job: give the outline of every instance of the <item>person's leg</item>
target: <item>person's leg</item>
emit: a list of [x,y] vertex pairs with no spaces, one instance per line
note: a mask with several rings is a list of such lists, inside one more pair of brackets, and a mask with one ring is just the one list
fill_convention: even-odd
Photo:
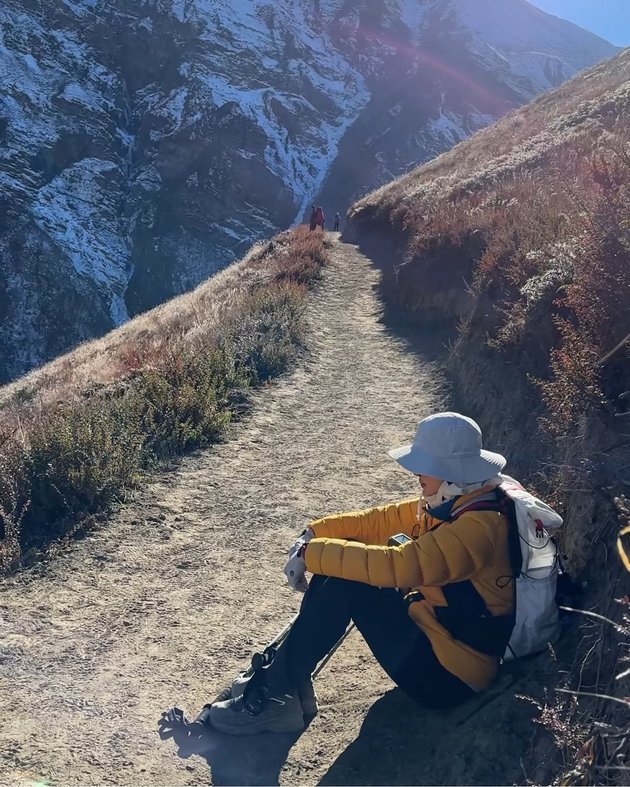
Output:
[[[326,577],[316,576],[312,580],[303,600],[300,612],[287,638],[277,651],[270,666],[256,672],[247,683],[242,696],[216,702],[212,706],[209,714],[210,722],[215,729],[233,735],[247,735],[262,732],[293,732],[304,728],[304,714],[312,716],[317,711],[316,698],[312,689],[311,674],[318,662],[327,654],[344,632],[349,622],[348,612],[336,608],[335,614],[327,615],[319,622],[316,633],[309,625],[303,626],[304,614],[310,622],[314,608],[321,608],[321,603],[334,596],[330,594],[322,595],[321,588],[326,586]],[[308,695],[309,712],[304,711],[300,696],[305,691]]]
[[426,635],[408,615],[406,602],[400,597],[401,604],[392,604],[389,609],[381,608],[388,615],[384,626],[380,626],[377,618],[371,615],[369,610],[355,622],[378,662],[398,686],[413,699],[427,707],[444,709],[452,707],[474,696],[475,692],[466,684],[443,667],[438,660]]
[[[273,660],[274,666],[264,668],[257,674],[242,681],[235,689],[234,685],[226,688],[214,702],[220,702],[244,693],[246,688],[250,697],[253,688],[264,683],[280,692],[296,689],[300,695],[307,693],[305,715],[314,715],[317,711],[316,700],[313,690],[311,676],[318,662],[326,656],[343,634],[350,622],[349,611],[338,605],[334,607],[334,615],[327,615],[318,621],[318,629],[316,633],[311,624],[303,625],[305,610],[308,617],[311,601],[321,604],[322,598],[319,588],[328,579],[324,576],[316,575],[312,579],[308,589],[303,598],[300,614],[294,622],[288,635],[289,642],[278,649]],[[286,658],[291,651],[291,658]]]
[[303,598],[299,613],[283,645],[279,650],[269,671],[271,679],[286,683],[291,686],[299,685],[308,679],[318,664],[330,651],[345,632],[351,620],[351,610],[349,605],[344,581],[321,575],[314,575]]
[[475,694],[469,687],[442,667],[435,656],[429,640],[409,616],[402,595],[393,589],[384,589],[342,579],[314,576],[303,600],[300,612],[285,643],[279,650],[269,670],[268,683],[275,688],[286,687],[289,691],[308,680],[318,663],[332,648],[345,631],[349,622],[353,620],[379,663],[397,685],[416,700],[433,707],[447,707],[462,701]]
[[353,619],[380,664],[395,682],[414,699],[432,707],[449,707],[473,695],[473,691],[439,664],[425,635],[408,616],[406,605],[401,595],[395,589],[383,589],[341,579],[315,576],[303,600],[300,612],[286,640],[278,650],[270,666],[256,674],[249,683],[242,697],[213,705],[210,715],[211,722],[218,730],[231,734],[242,735],[268,731],[283,732],[296,731],[303,726],[302,711],[298,695],[300,686],[308,681],[317,664],[333,647]]

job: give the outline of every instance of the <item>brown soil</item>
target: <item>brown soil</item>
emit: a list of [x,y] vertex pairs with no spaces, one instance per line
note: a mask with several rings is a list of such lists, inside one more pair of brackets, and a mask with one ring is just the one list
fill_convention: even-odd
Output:
[[[524,773],[521,758],[532,740],[531,705],[514,699],[514,689],[496,691],[450,714],[435,714],[416,707],[391,685],[355,631],[317,679],[321,712],[302,735],[232,739],[211,733],[188,751],[159,739],[156,724],[162,710],[175,703],[194,715],[247,661],[251,651],[268,642],[298,608],[300,597],[287,587],[282,573],[286,550],[310,518],[345,509],[355,509],[415,494],[415,482],[387,457],[386,449],[410,437],[419,418],[444,405],[440,368],[382,326],[377,294],[379,274],[354,246],[334,242],[332,263],[308,304],[309,351],[296,371],[256,394],[253,411],[235,427],[224,444],[184,459],[174,470],[158,475],[128,506],[46,566],[2,581],[0,594],[0,783],[184,785],[213,784],[403,784],[512,783],[541,773]],[[528,690],[528,678],[519,679],[519,691]]]

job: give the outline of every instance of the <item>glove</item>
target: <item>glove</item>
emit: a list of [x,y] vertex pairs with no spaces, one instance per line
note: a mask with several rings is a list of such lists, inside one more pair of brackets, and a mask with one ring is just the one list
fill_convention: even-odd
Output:
[[308,528],[302,535],[293,545],[289,551],[289,559],[284,568],[284,572],[291,588],[301,592],[305,592],[308,586],[308,582],[305,577],[306,565],[304,558],[306,547],[310,540],[315,536],[314,531]]
[[301,535],[297,540],[291,547],[288,552],[289,556],[293,555],[295,551],[300,549],[303,546],[309,543],[311,539],[315,537],[315,533],[311,528],[307,528]]

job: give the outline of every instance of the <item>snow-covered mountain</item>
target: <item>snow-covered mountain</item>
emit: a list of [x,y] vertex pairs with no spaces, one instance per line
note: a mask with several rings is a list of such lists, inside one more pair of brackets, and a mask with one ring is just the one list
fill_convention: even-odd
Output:
[[320,199],[329,212],[345,211],[352,199],[455,144],[510,109],[617,50],[612,45],[521,0],[107,0],[3,0],[0,17],[0,382],[10,379],[87,338],[102,334],[128,317],[192,287],[243,253],[251,242],[299,220],[313,200]]

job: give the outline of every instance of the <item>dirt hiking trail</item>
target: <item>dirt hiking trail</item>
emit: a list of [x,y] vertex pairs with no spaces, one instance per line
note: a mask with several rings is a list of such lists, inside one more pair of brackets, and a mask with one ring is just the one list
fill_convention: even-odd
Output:
[[485,705],[468,705],[451,714],[428,713],[406,699],[380,670],[356,630],[325,668],[316,684],[322,711],[301,736],[263,736],[235,739],[211,733],[186,752],[156,735],[160,712],[175,703],[194,716],[248,660],[251,651],[265,644],[297,610],[301,597],[287,587],[282,571],[288,547],[310,519],[332,512],[361,508],[416,494],[416,482],[387,457],[386,449],[410,438],[418,419],[443,405],[440,367],[414,353],[379,322],[378,272],[357,249],[332,237],[332,262],[307,304],[308,352],[295,371],[255,394],[252,412],[232,428],[224,444],[186,458],[173,470],[160,474],[105,525],[72,546],[42,570],[26,572],[0,583],[0,785],[45,783],[57,785],[374,784],[510,783],[524,778],[518,755],[528,743],[515,720],[524,713],[509,691]]

